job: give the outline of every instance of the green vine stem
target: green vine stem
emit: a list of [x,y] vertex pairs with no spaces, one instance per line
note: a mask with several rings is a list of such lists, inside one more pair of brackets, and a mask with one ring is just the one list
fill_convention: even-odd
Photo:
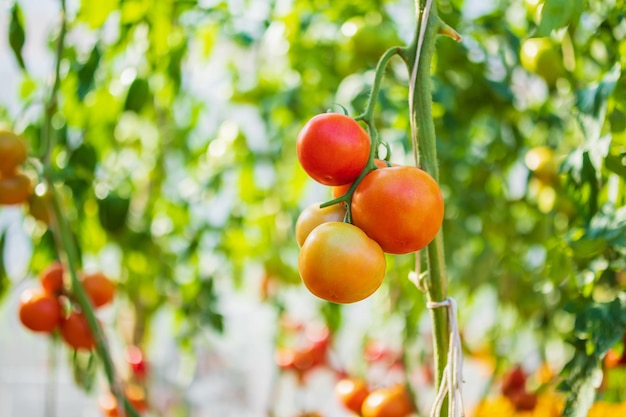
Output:
[[[430,0],[416,0],[417,29],[413,42],[404,58],[412,80],[410,99],[412,137],[416,139],[414,146],[416,165],[420,166],[438,182],[439,177],[436,148],[436,138],[431,106],[432,102],[430,71],[431,63],[435,48],[435,42],[440,26],[436,5],[431,5],[429,11]],[[428,273],[424,275],[423,283],[428,301],[439,302],[444,300],[447,295],[447,281],[444,256],[443,235],[441,231],[427,248],[427,257]],[[430,309],[433,332],[433,337],[436,381],[437,389],[442,382],[443,374],[447,359],[449,340],[449,333],[447,315],[447,309]],[[447,408],[444,404],[441,410],[441,416],[447,416]],[[421,271],[415,271],[419,275]],[[427,18],[423,19],[426,13]]]
[[390,60],[396,55],[400,55],[404,52],[402,47],[397,46],[387,49],[379,60],[376,67],[374,79],[366,107],[363,113],[355,117],[354,120],[364,122],[367,126],[370,139],[370,155],[366,166],[345,194],[320,205],[321,209],[339,203],[346,203],[346,209],[347,209],[345,221],[352,224],[350,203],[355,190],[366,175],[373,170],[377,168],[374,161],[376,157],[380,143],[379,135],[375,126],[374,117],[374,109],[377,101],[385,70]]
[[108,383],[119,404],[123,404],[127,416],[140,417],[124,394],[116,377],[114,364],[106,342],[104,333],[98,321],[90,301],[78,277],[79,261],[78,253],[69,223],[66,218],[63,209],[60,192],[54,185],[54,172],[51,161],[51,154],[54,147],[55,138],[52,132],[52,119],[56,111],[58,91],[61,81],[60,66],[64,49],[65,36],[67,32],[66,9],[66,0],[61,0],[61,24],[55,52],[55,64],[54,81],[47,101],[45,105],[42,135],[42,157],[44,177],[50,191],[53,217],[52,229],[57,243],[65,257],[66,264],[71,280],[71,290],[83,313],[96,343],[96,351],[102,362]]

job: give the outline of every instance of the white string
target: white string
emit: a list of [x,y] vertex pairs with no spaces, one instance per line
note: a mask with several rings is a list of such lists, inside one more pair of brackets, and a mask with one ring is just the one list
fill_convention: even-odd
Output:
[[439,417],[443,403],[447,394],[449,394],[448,413],[450,417],[460,416],[465,417],[463,402],[461,384],[463,381],[462,369],[463,363],[463,356],[459,330],[457,320],[457,309],[456,302],[449,297],[440,302],[435,302],[429,301],[426,306],[431,309],[443,307],[448,308],[448,321],[450,333],[450,339],[447,362],[443,372],[442,380],[431,412],[429,417]]

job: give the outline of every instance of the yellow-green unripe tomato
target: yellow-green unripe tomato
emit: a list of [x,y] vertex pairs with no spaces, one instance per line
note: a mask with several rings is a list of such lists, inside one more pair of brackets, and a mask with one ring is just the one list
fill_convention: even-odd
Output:
[[564,71],[563,61],[560,53],[559,46],[554,43],[548,38],[531,38],[522,42],[520,54],[521,65],[528,71],[536,74],[541,77],[550,85],[554,85],[557,79],[563,75]]

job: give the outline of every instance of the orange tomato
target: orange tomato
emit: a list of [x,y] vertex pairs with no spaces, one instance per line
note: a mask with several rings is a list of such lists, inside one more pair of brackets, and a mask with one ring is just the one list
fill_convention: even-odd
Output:
[[365,299],[376,291],[382,283],[386,269],[386,262],[384,253],[378,244],[357,227],[348,223],[338,222],[327,222],[315,228],[310,234],[302,246],[298,261],[299,270],[302,281],[311,293],[323,299],[336,303],[352,303]]
[[40,272],[39,277],[40,282],[44,290],[49,293],[54,295],[58,295],[63,292],[64,288],[64,270],[63,266],[60,261],[55,261],[46,268]]
[[94,273],[84,274],[81,278],[81,282],[86,293],[95,308],[101,307],[113,301],[115,293],[115,284],[101,272],[92,272]]
[[371,145],[369,135],[357,121],[346,115],[335,113],[323,113],[315,116],[308,121],[299,133],[297,140],[297,156],[301,165],[310,177],[321,184],[335,186],[353,182],[365,167],[369,159]]
[[439,231],[443,221],[444,203],[441,191],[436,181],[428,174],[419,168],[408,166],[395,166],[369,172],[357,187],[353,196],[351,206],[353,223],[380,245],[385,252],[393,254],[404,254],[420,250],[431,242]]
[[335,394],[341,403],[343,405],[348,409],[357,414],[360,414],[363,402],[370,392],[365,381],[358,378],[342,378],[335,384]]
[[84,315],[79,312],[72,312],[69,316],[62,321],[60,326],[61,336],[67,345],[77,350],[92,350],[95,346],[95,340]]
[[397,385],[390,387],[377,389],[370,393],[365,399],[362,405],[361,412],[362,417],[407,417],[412,413],[414,408],[405,387],[401,385]]
[[48,293],[40,288],[31,288],[22,292],[19,302],[19,318],[22,324],[27,328],[33,331],[51,333],[60,324],[62,317],[62,306],[58,299],[53,295]]
[[0,131],[0,172],[1,176],[11,177],[15,174],[17,167],[25,161],[28,151],[26,143],[22,138],[11,132],[7,131]]
[[301,213],[296,221],[295,230],[296,239],[299,246],[301,248],[311,231],[321,224],[332,221],[339,222],[343,221],[346,214],[346,208],[339,204],[335,204],[324,208],[320,208],[320,203],[314,203],[305,208]]
[[25,203],[28,199],[32,192],[32,187],[30,178],[22,173],[16,173],[13,175],[0,178],[0,205],[13,205]]

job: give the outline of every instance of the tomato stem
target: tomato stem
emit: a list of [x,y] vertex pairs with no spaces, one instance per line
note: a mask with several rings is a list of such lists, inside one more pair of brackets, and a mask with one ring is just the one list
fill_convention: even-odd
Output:
[[[416,166],[421,167],[438,182],[439,176],[436,149],[436,137],[431,107],[432,103],[430,69],[435,47],[435,42],[440,26],[436,5],[431,5],[431,0],[415,0],[417,26],[414,39],[406,54],[401,55],[411,76],[409,100],[411,123],[415,162]],[[425,276],[424,283],[428,302],[440,302],[447,297],[447,283],[442,232],[440,231],[427,248],[427,258],[428,272]],[[448,354],[449,334],[447,316],[447,309],[430,309],[433,332],[434,356],[437,389],[441,383]],[[448,413],[447,406],[443,403],[439,416],[446,417]],[[419,277],[421,271],[416,271]]]
[[54,172],[51,161],[51,152],[54,147],[54,136],[52,132],[52,119],[56,111],[59,90],[61,81],[60,70],[60,64],[65,45],[65,36],[67,31],[66,10],[66,0],[60,0],[61,9],[60,13],[61,25],[56,47],[54,81],[44,108],[44,117],[42,133],[42,160],[44,164],[44,177],[51,194],[51,204],[53,211],[52,231],[60,251],[65,254],[67,268],[71,279],[71,289],[85,317],[96,344],[96,351],[102,362],[107,380],[111,390],[120,404],[124,404],[127,415],[133,417],[141,417],[124,395],[116,376],[115,369],[106,341],[104,333],[97,319],[90,301],[78,277],[79,259],[78,252],[69,223],[66,218],[62,206],[60,193],[54,186]]
[[[368,173],[378,168],[374,161],[377,156],[380,143],[378,132],[375,126],[374,117],[374,110],[378,97],[385,70],[389,62],[394,55],[402,55],[404,47],[396,46],[388,49],[381,57],[378,62],[372,87],[365,111],[354,118],[357,121],[361,121],[365,123],[368,129],[370,144],[370,153],[368,162],[357,178],[345,194],[337,198],[325,202],[320,205],[321,209],[339,203],[345,203],[347,212],[346,213],[345,222],[352,223],[351,206],[352,197],[356,188]],[[386,144],[387,152],[386,157],[389,157],[389,148]]]

